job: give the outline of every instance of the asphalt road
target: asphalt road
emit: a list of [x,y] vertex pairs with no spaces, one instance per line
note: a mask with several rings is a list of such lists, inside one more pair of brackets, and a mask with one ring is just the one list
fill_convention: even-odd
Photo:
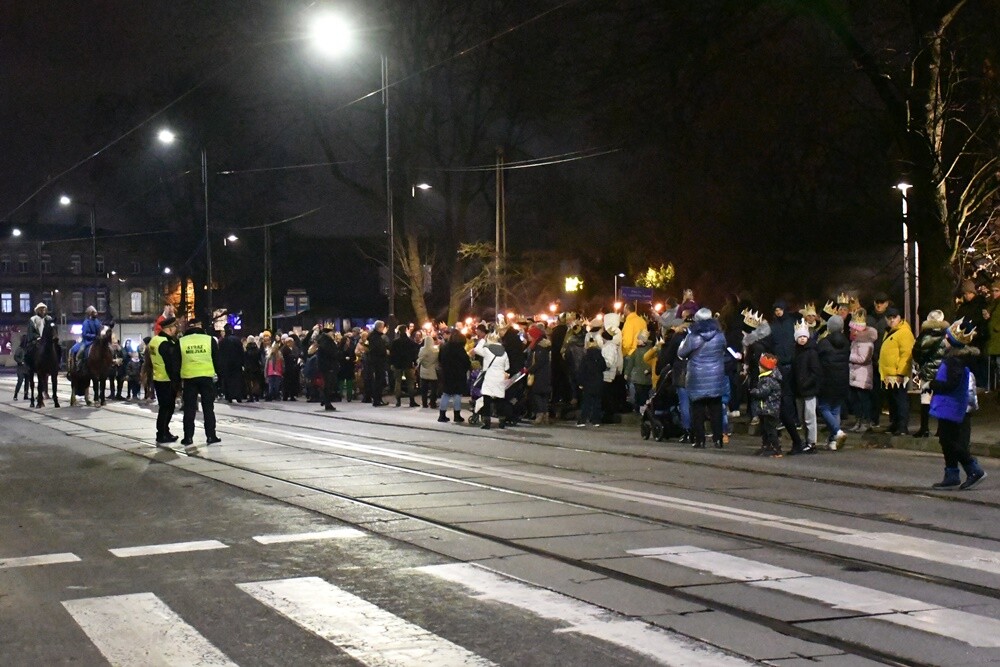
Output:
[[313,404],[217,405],[223,442],[188,454],[154,448],[151,407],[131,404],[37,410],[5,401],[0,408],[0,665],[217,665],[741,665],[989,664],[1000,660],[1000,565],[993,461],[983,461],[991,476],[971,492],[932,493],[926,488],[941,475],[940,457],[914,452],[857,449],[776,460],[755,459],[753,440],[739,437],[721,452],[641,441],[634,429],[514,428],[502,433],[435,422],[436,411],[341,404],[337,413],[320,413]]

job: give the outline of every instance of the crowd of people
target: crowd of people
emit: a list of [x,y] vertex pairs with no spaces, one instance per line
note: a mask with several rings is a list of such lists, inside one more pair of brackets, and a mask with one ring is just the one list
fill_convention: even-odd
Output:
[[[950,324],[942,310],[930,311],[917,336],[885,294],[875,294],[868,309],[847,293],[830,300],[820,311],[811,302],[794,311],[781,298],[767,311],[757,310],[746,296],[731,295],[717,312],[697,302],[691,290],[655,309],[624,304],[621,309],[591,318],[566,312],[546,321],[523,319],[397,326],[390,331],[383,321],[341,332],[318,324],[304,333],[262,331],[259,335],[241,336],[228,327],[211,341],[218,397],[229,402],[308,400],[334,412],[338,402],[363,401],[377,408],[393,404],[437,410],[439,422],[463,423],[463,400],[469,396],[470,421],[485,428],[514,426],[529,420],[538,425],[575,417],[578,428],[618,422],[622,413],[662,407],[661,418],[675,426],[679,441],[697,448],[725,446],[731,433],[730,420],[746,414],[762,436],[759,456],[782,456],[781,430],[791,439],[789,454],[811,454],[821,446],[836,451],[853,431],[883,430],[896,435],[910,435],[910,389],[921,393],[919,425],[913,437],[930,437],[932,416],[945,458],[945,475],[935,488],[972,487],[986,475],[970,453],[971,415],[976,406],[976,388],[994,383],[1000,351],[1000,282],[990,286],[991,299],[967,280]],[[130,351],[116,345],[117,398],[127,381],[129,399],[155,392],[160,402],[170,397],[157,390],[155,338]],[[166,326],[181,326],[169,305],[153,327],[158,338]],[[888,406],[888,427],[880,428],[883,404]],[[826,429],[825,445],[820,442],[820,421]],[[200,387],[203,404],[209,388]]]

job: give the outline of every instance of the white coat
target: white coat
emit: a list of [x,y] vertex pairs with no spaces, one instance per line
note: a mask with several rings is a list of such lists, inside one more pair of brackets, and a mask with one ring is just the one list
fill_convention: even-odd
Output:
[[510,366],[508,357],[501,344],[487,345],[484,338],[476,346],[474,353],[483,358],[482,367],[486,375],[481,388],[481,394],[497,398],[504,398],[506,393],[506,386],[507,372]]

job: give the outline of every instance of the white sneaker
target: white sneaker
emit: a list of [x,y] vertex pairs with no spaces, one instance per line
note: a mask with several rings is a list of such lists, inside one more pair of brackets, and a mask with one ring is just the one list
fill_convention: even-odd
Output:
[[843,445],[847,438],[847,434],[842,430],[838,430],[834,440],[834,445]]
[[738,418],[741,416],[741,412],[739,410],[729,411],[729,417],[732,418]]

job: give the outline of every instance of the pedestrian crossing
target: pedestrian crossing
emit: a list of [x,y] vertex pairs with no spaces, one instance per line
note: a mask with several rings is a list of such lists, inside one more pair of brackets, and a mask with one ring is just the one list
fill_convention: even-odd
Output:
[[954,639],[975,647],[1000,648],[1000,620],[878,590],[761,562],[726,553],[708,550],[688,545],[668,547],[630,550],[629,554],[650,558],[711,574],[721,578],[745,584],[751,587],[772,590],[823,604],[833,608],[861,614],[880,621]]
[[[379,606],[321,577],[309,576],[233,584],[235,588],[357,662],[370,667],[491,667],[499,663]],[[652,663],[676,667],[747,667],[755,662],[734,655],[716,647],[503,575],[479,566],[460,564],[417,567],[407,571],[424,578],[423,586],[444,582],[464,588],[471,604],[498,603],[523,613],[530,619],[556,625],[551,635],[555,644],[552,664],[558,664],[559,644],[576,635],[601,640]],[[100,653],[113,667],[183,666],[231,666],[238,665],[204,635],[219,637],[219,627],[198,630],[153,592],[62,600],[62,606]],[[504,631],[502,625],[489,625],[487,634]],[[522,649],[534,654],[542,648],[527,645]],[[496,616],[486,613],[470,616],[491,619]],[[458,608],[463,624],[469,618]]]

